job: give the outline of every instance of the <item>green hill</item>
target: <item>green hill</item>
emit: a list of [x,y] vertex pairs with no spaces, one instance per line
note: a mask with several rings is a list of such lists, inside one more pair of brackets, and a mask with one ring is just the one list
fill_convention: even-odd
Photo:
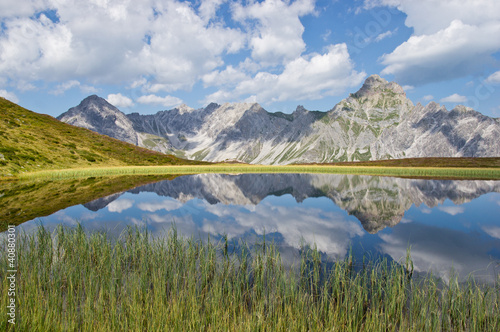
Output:
[[99,166],[154,165],[208,164],[204,162],[190,161],[138,147],[88,130],[63,123],[48,115],[40,114],[25,109],[14,103],[0,97],[0,177],[14,175],[23,172],[28,172],[40,170]]

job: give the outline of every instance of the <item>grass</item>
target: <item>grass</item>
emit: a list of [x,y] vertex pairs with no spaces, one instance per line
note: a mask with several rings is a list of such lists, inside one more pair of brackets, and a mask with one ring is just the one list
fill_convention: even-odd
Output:
[[134,188],[138,186],[163,180],[171,180],[179,175],[135,175],[129,176],[85,177],[64,179],[55,181],[49,181],[42,179],[37,179],[25,181],[0,181],[0,232],[7,230],[8,224],[15,225],[40,217],[46,216],[71,206],[87,203],[96,199]]
[[375,165],[371,166],[350,164],[346,165],[338,164],[328,164],[286,165],[282,166],[239,164],[212,164],[205,165],[143,166],[79,168],[43,171],[19,174],[17,178],[26,179],[62,179],[98,176],[125,175],[178,174],[219,173],[229,173],[233,174],[246,173],[316,173],[347,174],[409,177],[432,178],[469,179],[500,179],[500,168],[448,167],[414,167],[392,166],[381,166]]
[[[42,226],[35,235],[18,234],[17,239],[17,312],[15,329],[21,331],[43,331],[66,330],[93,331],[260,331],[500,331],[500,304],[499,285],[479,285],[472,279],[463,284],[454,279],[443,285],[431,275],[419,279],[413,278],[413,267],[409,255],[401,264],[386,261],[366,262],[357,270],[351,256],[329,268],[322,262],[318,250],[302,247],[300,264],[294,269],[285,268],[276,247],[264,242],[251,254],[243,244],[238,252],[230,252],[227,241],[207,243],[179,237],[173,228],[166,238],[153,239],[146,233],[130,228],[115,242],[99,231],[89,235],[79,226],[73,229],[59,227],[52,235]],[[14,330],[3,313],[0,317],[0,329],[8,331]],[[7,291],[1,291],[0,307],[7,308]],[[8,289],[5,272],[1,269],[2,290]],[[7,267],[7,255],[1,255],[0,264]]]
[[135,146],[92,131],[63,123],[50,116],[33,112],[23,108],[5,99],[0,97],[0,177],[10,176],[40,170],[79,167],[92,167],[138,165],[153,165],[206,164],[206,162],[199,162],[186,160]]

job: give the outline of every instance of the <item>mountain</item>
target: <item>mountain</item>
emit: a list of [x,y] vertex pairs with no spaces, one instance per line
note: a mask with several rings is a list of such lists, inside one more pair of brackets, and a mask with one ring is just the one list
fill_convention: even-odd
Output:
[[360,90],[343,100],[328,112],[310,111],[300,106],[291,114],[266,112],[258,103],[228,103],[221,105],[213,103],[204,108],[194,109],[184,105],[174,109],[150,115],[131,114],[125,115],[101,98],[93,96],[84,99],[81,104],[58,117],[61,121],[80,126],[151,149],[195,160],[220,161],[230,159],[259,164],[276,164],[370,160],[417,157],[483,157],[500,156],[500,121],[483,115],[469,108],[458,106],[451,111],[433,102],[425,106],[420,104],[414,105],[407,97],[402,87],[393,82],[389,82],[373,74],[365,82]]
[[[431,208],[441,205],[448,199],[458,206],[489,193],[500,193],[500,181],[481,181],[425,180],[370,176],[327,174],[242,174],[238,175],[218,174],[197,174],[177,177],[171,180],[146,184],[127,191],[130,193],[153,192],[160,196],[170,197],[182,203],[195,199],[201,199],[212,205],[220,204],[250,206],[257,205],[268,196],[280,196],[289,194],[299,203],[310,197],[325,197],[341,208],[357,218],[368,233],[376,233],[387,227],[392,227],[401,222],[406,211],[414,205],[419,206],[423,204]],[[123,192],[96,199],[84,206],[93,211],[103,208],[121,196]]]
[[[89,130],[77,127],[58,121],[50,116],[36,113],[23,108],[3,98],[0,98],[0,177],[13,175],[20,172],[48,169],[55,169],[94,166],[157,165],[188,164],[196,163],[142,148]],[[98,105],[105,106],[105,110],[116,117],[108,123],[124,124],[127,119],[122,113],[104,104]],[[126,137],[123,130],[120,137]],[[102,114],[100,109],[97,114]]]

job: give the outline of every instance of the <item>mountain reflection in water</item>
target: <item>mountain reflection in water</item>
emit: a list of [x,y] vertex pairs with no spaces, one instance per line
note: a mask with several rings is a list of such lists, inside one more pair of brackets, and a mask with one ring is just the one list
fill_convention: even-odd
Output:
[[[47,226],[78,219],[86,229],[106,229],[117,234],[127,225],[147,225],[153,234],[168,230],[173,221],[182,235],[218,238],[225,233],[230,240],[244,239],[248,244],[265,234],[280,246],[284,259],[293,260],[301,243],[315,244],[319,250],[332,259],[343,259],[351,246],[360,255],[366,250],[400,260],[410,245],[416,271],[425,272],[433,270],[446,280],[452,268],[464,279],[473,271],[478,279],[493,280],[498,276],[500,256],[500,181],[474,181],[428,180],[348,175],[320,174],[246,174],[236,175],[214,174],[198,174],[178,177],[172,180],[156,182],[95,200],[78,207],[68,208],[43,219]],[[31,222],[20,227],[34,227]]]

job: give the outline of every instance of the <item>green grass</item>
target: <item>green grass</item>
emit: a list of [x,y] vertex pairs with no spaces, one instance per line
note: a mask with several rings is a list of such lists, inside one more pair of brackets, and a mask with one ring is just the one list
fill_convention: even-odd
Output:
[[180,159],[171,155],[167,155],[135,146],[88,130],[63,123],[50,116],[36,113],[25,109],[5,99],[0,97],[0,177],[20,174],[39,170],[84,167],[120,166],[131,165],[168,165],[191,164],[209,164],[204,162],[197,162]]
[[46,216],[71,206],[87,203],[96,199],[134,188],[138,186],[163,180],[172,180],[179,175],[136,175],[132,176],[83,177],[52,181],[44,179],[37,179],[25,181],[14,180],[8,181],[0,181],[0,232],[7,230],[8,224],[15,225],[40,217]]
[[179,174],[218,173],[234,174],[245,173],[318,173],[372,175],[406,177],[431,178],[470,179],[500,179],[500,168],[451,167],[414,167],[392,166],[368,166],[354,163],[340,164],[316,164],[276,166],[270,165],[228,164],[161,166],[141,166],[78,168],[43,171],[18,174],[19,179],[63,179],[98,176],[126,175]]
[[[213,243],[181,238],[173,228],[166,239],[153,239],[145,233],[130,228],[117,241],[107,238],[105,233],[93,233],[87,236],[81,227],[71,229],[59,227],[52,235],[41,226],[35,235],[17,234],[17,255],[16,296],[17,312],[15,329],[21,331],[57,331],[61,330],[96,331],[387,331],[498,331],[500,327],[500,306],[499,285],[479,285],[473,279],[461,284],[454,278],[447,284],[442,284],[431,275],[421,278],[413,278],[413,266],[409,257],[399,264],[394,262],[354,262],[351,256],[329,267],[323,263],[317,250],[302,247],[300,261],[295,268],[286,269],[275,247],[264,241],[251,253],[243,243],[240,251],[233,254],[227,242]],[[0,317],[0,329],[8,331],[14,330],[3,313]],[[0,306],[5,309],[9,298],[5,290],[0,294]],[[8,288],[5,269],[0,269],[3,290]],[[0,264],[7,267],[7,255],[0,255]],[[362,263],[359,269],[353,268]]]

